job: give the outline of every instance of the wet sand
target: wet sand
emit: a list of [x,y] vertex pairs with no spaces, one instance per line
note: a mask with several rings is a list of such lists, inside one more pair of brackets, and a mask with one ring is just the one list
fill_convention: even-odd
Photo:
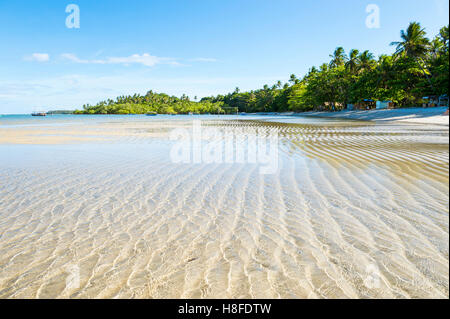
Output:
[[330,121],[307,122],[300,119],[272,118],[219,120],[205,117],[202,125],[234,131],[238,135],[247,136],[250,129],[256,128],[263,134],[279,132],[279,168],[275,174],[260,175],[259,165],[250,163],[178,164],[171,162],[169,155],[173,142],[168,139],[173,128],[191,128],[191,120],[142,119],[137,120],[97,121],[56,126],[42,122],[33,126],[0,125],[0,298],[449,298],[449,159],[448,128],[412,124]]

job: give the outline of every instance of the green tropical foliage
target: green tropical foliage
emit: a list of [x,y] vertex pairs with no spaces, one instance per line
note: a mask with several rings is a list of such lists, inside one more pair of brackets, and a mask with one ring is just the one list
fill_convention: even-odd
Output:
[[265,85],[262,89],[243,92],[238,88],[230,94],[206,97],[197,102],[190,101],[184,94],[181,98],[150,92],[143,96],[139,95],[118,97],[115,101],[109,100],[101,102],[94,106],[87,105],[76,113],[93,114],[142,114],[152,112],[163,114],[205,113],[266,112],[283,112],[290,111],[299,112],[320,109],[334,111],[342,110],[347,103],[357,103],[367,99],[393,101],[398,107],[420,105],[424,96],[448,94],[449,80],[449,26],[443,27],[431,41],[426,37],[426,33],[419,23],[411,22],[407,29],[400,32],[400,41],[390,43],[396,48],[395,53],[391,55],[382,55],[377,58],[370,52],[352,49],[347,56],[343,47],[338,47],[330,57],[331,61],[323,64],[318,68],[312,67],[302,79],[293,74],[285,85],[279,81],[273,86]]
[[214,103],[208,101],[196,102],[191,101],[185,94],[180,98],[150,91],[143,95],[136,94],[132,96],[123,96],[117,97],[115,101],[110,99],[99,102],[96,106],[84,105],[82,110],[75,111],[75,114],[169,114],[206,113],[216,114],[225,113],[229,110],[227,107],[222,108],[224,103],[219,101]]

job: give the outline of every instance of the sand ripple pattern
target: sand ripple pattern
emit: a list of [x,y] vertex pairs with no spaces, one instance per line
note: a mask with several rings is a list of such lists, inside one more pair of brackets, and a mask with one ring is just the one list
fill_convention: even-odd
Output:
[[[276,131],[279,135],[280,168],[275,175],[261,175],[256,164],[175,164],[170,162],[168,133],[172,127],[190,126],[190,122],[112,123],[96,124],[89,127],[65,127],[58,130],[76,138],[62,148],[60,135],[54,144],[47,133],[44,145],[32,147],[44,149],[30,161],[7,161],[5,157],[20,154],[27,145],[1,146],[0,173],[0,298],[449,298],[449,166],[448,131],[415,125],[372,124],[355,122],[309,125],[237,120],[219,121],[205,121],[204,125],[245,134],[256,127],[263,135]],[[9,144],[25,144],[50,128],[39,128],[35,132],[17,132],[18,139],[14,140],[14,128],[10,132]],[[68,284],[73,276],[73,269],[77,269],[77,283]],[[91,140],[77,138],[85,135],[96,136]],[[76,143],[92,144],[84,149]]]

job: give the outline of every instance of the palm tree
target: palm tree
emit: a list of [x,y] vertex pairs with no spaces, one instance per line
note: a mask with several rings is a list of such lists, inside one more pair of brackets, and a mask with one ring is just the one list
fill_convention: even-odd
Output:
[[290,83],[295,84],[297,80],[297,79],[295,74],[291,74],[290,77],[289,82],[292,82]]
[[314,66],[313,66],[304,77],[302,80],[303,82],[307,82],[312,78],[319,73],[319,70]]
[[279,88],[283,87],[282,86],[282,82],[281,81],[277,81],[276,87]]
[[428,81],[433,91],[434,89],[426,68],[423,58],[428,52],[430,42],[428,38],[426,38],[426,33],[425,31],[418,22],[411,22],[408,27],[406,31],[402,30],[400,34],[402,41],[392,42],[391,45],[396,46],[396,50],[395,55],[398,56],[403,55],[414,59],[421,69]]
[[360,71],[369,70],[375,65],[374,55],[370,52],[367,50],[360,54],[358,59],[359,59],[360,64],[359,65],[359,69]]
[[320,72],[327,72],[328,70],[328,64],[324,63],[320,66]]
[[377,81],[377,87],[380,87],[387,88],[387,83],[390,78],[393,71],[392,67],[393,63],[393,59],[392,56],[385,55],[381,55],[379,58],[378,64],[376,69]]
[[330,56],[332,59],[330,63],[331,68],[332,67],[336,67],[344,65],[347,59],[344,49],[341,47],[337,47],[332,56],[331,54]]
[[446,27],[441,28],[439,34],[440,37],[443,44],[445,50],[448,50],[449,38],[449,26],[444,26]]
[[313,74],[311,75],[318,73],[319,72],[317,68],[314,66],[309,70],[309,74]]
[[434,59],[438,58],[439,54],[443,51],[444,45],[442,41],[437,37],[431,41],[429,50],[432,58]]
[[358,67],[360,61],[359,58],[359,50],[355,49],[352,49],[350,52],[348,61],[345,64],[346,69],[350,71],[351,73],[355,73]]

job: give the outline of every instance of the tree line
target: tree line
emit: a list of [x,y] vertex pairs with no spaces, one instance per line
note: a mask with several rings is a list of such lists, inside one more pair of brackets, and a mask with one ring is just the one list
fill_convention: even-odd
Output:
[[199,113],[203,114],[207,113],[214,114],[225,113],[226,107],[223,102],[217,102],[205,101],[199,102],[191,101],[188,96],[184,95],[179,98],[162,93],[156,93],[150,90],[145,95],[135,94],[131,96],[119,96],[114,100],[110,99],[100,102],[96,105],[92,106],[88,104],[83,106],[83,110],[78,110],[73,113],[78,114],[176,114]]
[[75,113],[94,114],[136,114],[153,113],[164,114],[209,113],[213,114],[238,112],[284,112],[288,111],[299,112],[321,109],[335,111],[341,110],[348,104],[360,103],[365,100],[392,101],[397,107],[421,105],[423,97],[427,96],[448,94],[449,78],[449,26],[444,26],[432,40],[428,39],[425,31],[418,22],[411,22],[406,30],[400,31],[400,40],[391,43],[395,48],[393,55],[382,55],[376,58],[372,52],[352,49],[347,54],[343,47],[338,47],[330,57],[331,61],[318,67],[312,67],[302,79],[293,74],[287,83],[278,82],[272,86],[266,85],[261,89],[242,93],[237,87],[233,93],[202,98],[198,103],[196,96],[192,102],[185,94],[181,98],[150,92],[145,95],[122,96],[114,100],[103,101],[94,106],[87,105]]

